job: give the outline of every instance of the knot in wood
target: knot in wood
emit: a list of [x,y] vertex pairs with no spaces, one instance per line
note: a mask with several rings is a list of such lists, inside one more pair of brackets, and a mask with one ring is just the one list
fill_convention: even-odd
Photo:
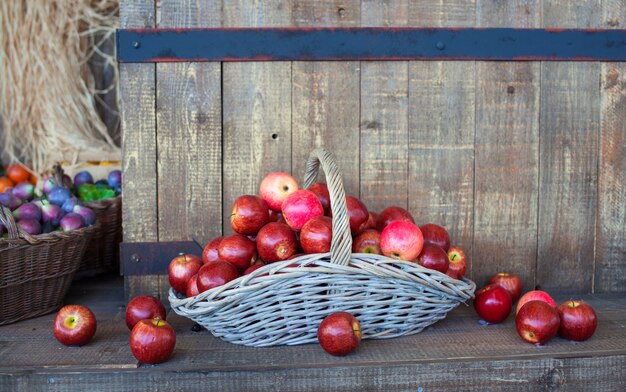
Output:
[[558,389],[562,385],[566,382],[564,374],[562,370],[558,368],[554,368],[545,374],[544,378],[546,389],[550,391]]

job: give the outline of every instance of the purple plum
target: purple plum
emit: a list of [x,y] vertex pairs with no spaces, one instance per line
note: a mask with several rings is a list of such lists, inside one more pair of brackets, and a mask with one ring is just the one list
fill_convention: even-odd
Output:
[[17,197],[23,200],[31,200],[34,196],[34,192],[35,188],[34,185],[28,182],[22,182],[18,184],[12,189],[12,193]]
[[70,212],[74,212],[75,205],[76,206],[82,205],[82,204],[79,199],[75,197],[70,197],[61,207],[64,212],[68,213]]
[[42,227],[39,221],[34,219],[22,219],[16,222],[19,229],[21,229],[31,235],[36,235],[41,234],[42,231]]
[[0,204],[12,210],[13,210],[19,207],[22,203],[22,201],[17,197],[10,192],[0,192]]
[[87,207],[80,205],[76,205],[74,208],[73,212],[79,214],[83,219],[85,226],[90,226],[94,223],[96,219],[96,215],[94,211],[91,209]]
[[16,220],[20,220],[29,219],[40,221],[42,215],[41,210],[35,203],[29,202],[23,204],[13,211],[13,214]]
[[71,196],[71,195],[70,191],[66,188],[60,187],[56,187],[51,190],[48,195],[48,200],[53,204],[57,204],[55,205],[62,206]]
[[82,216],[78,214],[74,213],[68,213],[62,218],[60,222],[60,226],[63,231],[70,231],[79,229],[84,227],[84,222]]
[[109,173],[107,179],[109,187],[114,188],[121,186],[122,182],[122,174],[120,170],[114,170]]
[[44,203],[42,207],[41,206],[42,212],[42,220],[44,223],[51,222],[53,226],[58,226],[61,220],[64,215],[64,211],[58,206],[54,204],[48,203]]
[[[53,189],[57,187],[57,183],[54,177],[48,177],[43,183],[43,190],[44,194],[48,194]],[[71,178],[69,176],[65,175],[63,177],[63,183],[64,187],[69,188],[71,188],[72,184]]]
[[85,183],[93,184],[94,182],[92,175],[87,171],[79,171],[74,177],[74,183],[75,187],[79,187],[81,185]]

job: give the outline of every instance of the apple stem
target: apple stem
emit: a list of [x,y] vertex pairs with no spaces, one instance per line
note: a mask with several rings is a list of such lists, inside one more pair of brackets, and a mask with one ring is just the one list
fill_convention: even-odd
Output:
[[452,258],[450,259],[454,261],[456,258],[457,256],[458,255],[454,254],[450,257]]

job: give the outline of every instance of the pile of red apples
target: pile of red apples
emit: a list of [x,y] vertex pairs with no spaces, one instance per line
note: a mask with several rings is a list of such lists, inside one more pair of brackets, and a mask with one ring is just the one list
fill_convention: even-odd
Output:
[[583,341],[589,339],[595,332],[597,325],[597,316],[592,306],[581,300],[567,300],[559,306],[547,292],[539,290],[530,291],[521,296],[522,290],[522,281],[516,274],[503,272],[492,275],[488,285],[476,292],[474,302],[474,307],[479,316],[488,323],[500,323],[507,319],[516,301],[517,301],[515,319],[516,329],[520,337],[527,342],[542,345],[557,335],[565,339],[577,341]]
[[[326,253],[330,251],[333,234],[332,211],[328,186],[323,183],[314,183],[307,189],[301,189],[298,183],[291,175],[281,172],[273,172],[266,176],[260,184],[259,195],[242,195],[233,202],[230,223],[235,234],[212,239],[204,248],[201,257],[191,254],[181,255],[172,260],[168,269],[170,285],[179,293],[190,297],[222,285],[268,264],[288,260],[307,254]],[[350,231],[353,238],[353,253],[381,254],[394,259],[410,261],[448,275],[455,279],[461,279],[466,271],[466,259],[462,250],[455,246],[450,246],[450,236],[444,227],[430,223],[418,227],[414,218],[406,209],[396,206],[391,206],[378,213],[369,210],[362,201],[348,194],[345,199],[349,220]]]

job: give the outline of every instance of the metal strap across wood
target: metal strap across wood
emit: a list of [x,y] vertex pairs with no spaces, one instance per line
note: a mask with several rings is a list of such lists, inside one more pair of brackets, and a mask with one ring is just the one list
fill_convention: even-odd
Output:
[[516,61],[626,61],[626,30],[582,29],[526,29],[504,28],[222,28],[218,29],[120,29],[117,34],[118,58],[119,62],[183,62],[230,61],[290,61],[411,60],[483,60]]

